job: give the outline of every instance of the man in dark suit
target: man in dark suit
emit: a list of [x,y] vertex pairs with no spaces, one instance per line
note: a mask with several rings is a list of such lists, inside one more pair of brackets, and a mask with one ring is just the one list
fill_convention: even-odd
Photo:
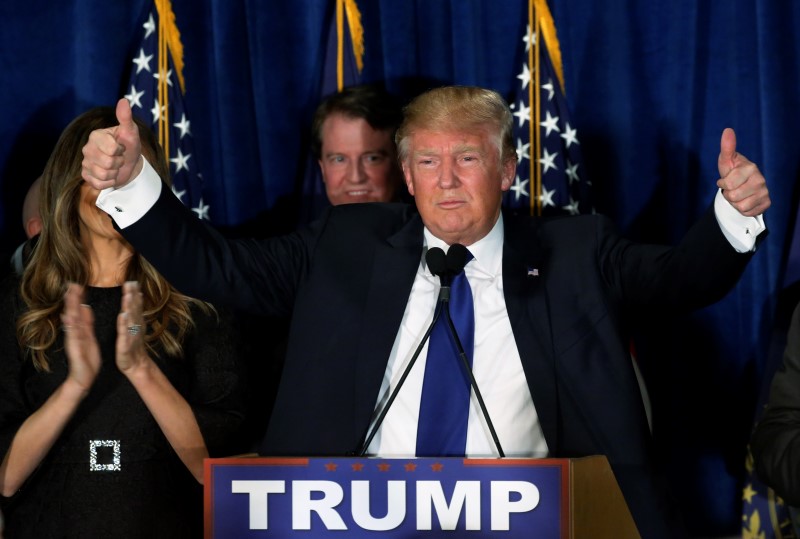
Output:
[[[628,350],[627,322],[645,309],[690,309],[716,302],[736,284],[764,227],[761,215],[770,204],[766,182],[756,166],[737,153],[734,131],[723,131],[719,161],[719,190],[714,204],[676,248],[634,244],[617,235],[609,221],[599,215],[546,219],[504,217],[500,198],[514,181],[516,161],[509,107],[496,92],[470,87],[442,87],[426,92],[409,104],[397,136],[398,150],[407,186],[417,205],[357,204],[333,207],[310,227],[287,236],[261,241],[228,241],[187,212],[140,157],[137,134],[124,99],[118,105],[119,127],[93,133],[84,151],[84,178],[98,188],[109,188],[98,201],[136,248],[184,293],[267,314],[292,314],[289,348],[276,404],[261,451],[270,455],[348,455],[357,452],[399,380],[431,320],[440,283],[426,265],[425,251],[458,243],[468,247],[473,257],[464,270],[475,300],[473,370],[505,456],[575,457],[606,454],[641,534],[646,538],[679,536],[652,458],[650,435]],[[415,456],[426,360],[424,350],[365,452],[382,456]],[[497,456],[487,420],[472,400],[463,452],[468,456]]]
[[769,486],[789,505],[800,509],[800,303],[793,312],[790,325],[787,332],[787,342],[784,352],[783,361],[772,379],[767,406],[753,433],[750,443],[756,470],[760,479]]

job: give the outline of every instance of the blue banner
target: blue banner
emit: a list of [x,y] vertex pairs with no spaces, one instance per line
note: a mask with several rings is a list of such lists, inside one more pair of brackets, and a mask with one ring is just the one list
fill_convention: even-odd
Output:
[[538,538],[568,538],[568,468],[565,460],[533,459],[399,459],[331,458],[295,459],[248,458],[244,459],[209,459],[206,463],[206,538],[236,539],[301,536],[318,538],[335,537],[361,538],[376,536],[397,539],[414,537],[453,538],[455,532],[469,532],[469,537],[529,538],[534,529]]

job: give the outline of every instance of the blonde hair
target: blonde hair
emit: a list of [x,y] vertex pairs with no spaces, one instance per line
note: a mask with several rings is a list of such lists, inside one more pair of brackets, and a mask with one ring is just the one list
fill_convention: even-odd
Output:
[[506,102],[497,92],[483,88],[466,86],[447,86],[432,89],[418,96],[404,108],[404,119],[397,131],[395,139],[400,162],[404,163],[409,156],[409,139],[416,130],[446,131],[450,130],[471,132],[480,129],[489,129],[498,150],[501,164],[510,159],[516,160],[516,152],[512,138],[513,117]]
[[[28,309],[18,318],[16,326],[18,340],[23,350],[31,354],[33,363],[38,370],[50,371],[47,352],[56,342],[67,284],[72,281],[86,286],[89,278],[88,257],[80,235],[79,203],[82,180],[82,150],[92,131],[117,125],[115,110],[110,107],[95,107],[80,115],[65,128],[58,140],[42,174],[40,199],[42,232],[22,276],[21,295]],[[170,356],[181,357],[183,337],[193,325],[191,306],[196,305],[206,312],[211,312],[212,306],[179,293],[137,252],[127,262],[126,279],[139,281],[143,295],[143,313],[147,329],[145,339],[148,350],[154,354],[156,344]],[[163,179],[169,183],[169,168],[162,149],[150,128],[138,118],[134,118],[138,126],[144,155]]]

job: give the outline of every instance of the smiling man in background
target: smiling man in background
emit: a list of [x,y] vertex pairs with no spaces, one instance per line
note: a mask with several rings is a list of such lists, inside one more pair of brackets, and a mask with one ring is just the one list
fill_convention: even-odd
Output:
[[402,119],[402,111],[394,98],[377,85],[359,85],[345,88],[340,92],[330,95],[319,104],[313,119],[311,149],[319,164],[328,200],[333,205],[363,202],[389,202],[401,200],[404,189],[395,149],[394,134]]

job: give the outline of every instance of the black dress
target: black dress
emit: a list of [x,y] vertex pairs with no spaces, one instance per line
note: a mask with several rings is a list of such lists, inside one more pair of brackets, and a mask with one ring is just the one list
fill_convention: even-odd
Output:
[[[174,452],[145,404],[115,364],[116,318],[120,308],[121,288],[87,288],[85,302],[92,306],[95,317],[95,330],[102,355],[103,365],[92,388],[44,460],[15,495],[2,499],[6,539],[31,538],[202,538],[202,486],[197,483]],[[226,325],[215,317],[194,311],[195,328],[184,342],[184,358],[154,357],[156,363],[191,406],[211,454],[224,445],[242,422],[239,366]],[[23,308],[15,278],[4,283],[0,309],[0,454],[4,456],[17,430],[29,415],[36,411],[66,378],[67,364],[61,335],[49,354],[51,372],[38,372],[18,348],[14,322]]]

